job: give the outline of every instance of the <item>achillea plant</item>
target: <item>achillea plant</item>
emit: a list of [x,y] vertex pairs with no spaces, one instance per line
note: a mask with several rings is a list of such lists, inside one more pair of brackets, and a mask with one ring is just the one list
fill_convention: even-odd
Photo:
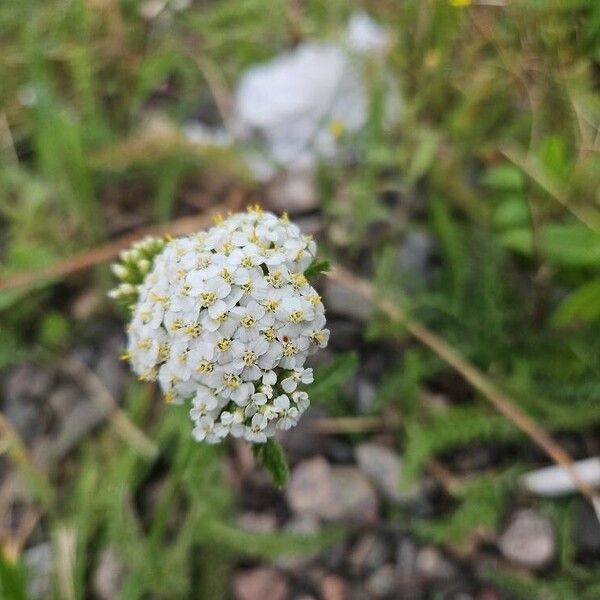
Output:
[[195,440],[215,444],[230,436],[263,445],[277,430],[292,428],[309,405],[308,393],[300,388],[313,381],[312,369],[303,367],[308,355],[327,345],[329,336],[321,297],[310,284],[306,275],[315,272],[316,243],[285,216],[280,218],[256,206],[217,222],[210,230],[165,242],[148,238],[122,255],[122,263],[113,266],[113,272],[122,282],[110,295],[129,304],[131,320],[128,326],[127,358],[142,381],[158,381],[168,403],[191,403],[190,412]]

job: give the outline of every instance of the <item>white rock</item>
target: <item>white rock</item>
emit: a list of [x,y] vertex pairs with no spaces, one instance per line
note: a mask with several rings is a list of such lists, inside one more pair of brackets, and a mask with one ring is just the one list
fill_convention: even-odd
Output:
[[388,33],[364,11],[357,11],[352,14],[347,27],[346,36],[346,42],[352,49],[358,52],[369,53],[378,53],[383,51],[390,45],[390,39]]
[[342,520],[365,523],[374,521],[378,511],[377,497],[374,489],[368,480],[358,469],[351,467],[332,467],[322,456],[300,462],[293,470],[286,491],[287,502],[294,513],[330,521]]
[[[563,467],[557,466],[552,466],[533,471],[526,474],[521,477],[521,484],[529,491],[537,495],[550,497],[563,495],[574,492],[576,489],[570,475]],[[600,486],[600,458],[595,457],[578,461],[574,463],[576,471],[581,479],[593,487]]]
[[360,468],[371,480],[376,487],[388,500],[396,503],[412,499],[418,494],[418,490],[414,489],[407,491],[402,489],[401,473],[402,465],[400,457],[390,449],[375,443],[364,443],[358,445],[355,450],[357,461]]
[[312,166],[316,157],[332,158],[336,152],[336,128],[348,132],[356,132],[366,124],[368,113],[368,96],[359,72],[346,52],[339,45],[330,43],[307,42],[300,45],[293,51],[279,56],[266,63],[250,68],[243,76],[235,96],[233,131],[239,139],[250,141],[260,139],[265,141],[267,157],[272,159],[276,165],[298,168],[307,168]]
[[516,563],[532,568],[539,568],[544,566],[552,560],[556,547],[555,533],[551,522],[547,517],[529,509],[523,509],[516,512],[513,516],[508,526],[499,538],[498,545],[503,555],[508,559]]

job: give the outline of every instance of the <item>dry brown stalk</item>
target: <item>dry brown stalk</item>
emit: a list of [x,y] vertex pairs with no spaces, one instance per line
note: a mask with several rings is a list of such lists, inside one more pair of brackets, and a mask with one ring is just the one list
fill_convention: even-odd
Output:
[[27,288],[47,279],[63,278],[69,275],[89,268],[113,259],[117,257],[121,251],[127,248],[136,240],[147,235],[161,236],[168,234],[175,236],[184,235],[205,227],[211,224],[213,216],[218,213],[239,208],[239,202],[235,200],[229,204],[219,206],[207,212],[197,216],[184,217],[164,224],[142,228],[118,238],[102,246],[82,252],[50,266],[36,271],[21,273],[8,277],[0,283],[0,292],[18,288]]

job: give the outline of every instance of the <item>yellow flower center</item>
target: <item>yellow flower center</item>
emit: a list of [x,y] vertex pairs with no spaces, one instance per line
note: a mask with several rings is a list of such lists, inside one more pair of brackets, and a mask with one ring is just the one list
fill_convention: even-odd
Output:
[[164,342],[160,344],[159,349],[159,353],[158,353],[160,361],[165,361],[169,358],[170,350],[169,344],[166,342]]
[[222,352],[224,352],[230,349],[232,343],[230,338],[222,338],[217,344],[217,348]]
[[312,293],[306,298],[310,303],[316,306],[317,305],[321,302],[321,296],[317,293]]
[[223,380],[226,386],[231,389],[236,389],[234,388],[240,387],[239,386],[241,382],[238,376],[231,374],[225,376]]
[[241,265],[246,268],[250,268],[254,266],[254,259],[250,256],[244,256],[244,257],[241,262]]
[[277,334],[276,330],[272,327],[269,328],[264,330],[263,329],[262,333],[266,340],[270,342],[271,342],[275,340],[277,336]]
[[311,333],[310,338],[313,343],[318,344],[322,344],[325,340],[325,335],[323,331],[315,331]]
[[290,322],[294,323],[298,323],[304,320],[304,311],[303,311],[299,309],[291,312],[289,318]]
[[206,306],[210,306],[216,302],[217,298],[217,296],[215,292],[201,292],[200,296],[203,302]]
[[183,328],[183,321],[180,319],[174,319],[171,324],[171,328],[173,331],[177,331]]
[[253,316],[246,314],[241,320],[241,324],[245,327],[249,328],[254,326],[256,324],[256,320]]
[[308,281],[306,277],[305,277],[303,273],[295,273],[291,275],[291,280],[292,286],[296,289],[298,289],[302,287],[308,283]]
[[201,329],[200,324],[196,323],[194,324],[189,324],[186,328],[186,333],[192,337],[198,337],[200,334]]
[[196,371],[200,373],[210,373],[214,371],[214,363],[209,361],[201,361],[196,368]]
[[256,362],[257,358],[257,356],[255,352],[248,350],[244,352],[243,356],[243,360],[244,364],[248,366],[252,365]]
[[298,352],[298,348],[291,342],[286,342],[284,345],[283,354],[284,356],[289,357],[295,356]]
[[152,344],[150,339],[149,338],[145,338],[145,339],[140,340],[137,345],[138,349],[146,351],[151,349]]
[[283,279],[283,274],[279,271],[275,271],[267,276],[268,281],[274,288],[278,288],[282,286],[284,282]]
[[276,310],[279,306],[281,302],[282,301],[271,299],[266,301],[263,304],[264,308],[269,312],[275,312]]

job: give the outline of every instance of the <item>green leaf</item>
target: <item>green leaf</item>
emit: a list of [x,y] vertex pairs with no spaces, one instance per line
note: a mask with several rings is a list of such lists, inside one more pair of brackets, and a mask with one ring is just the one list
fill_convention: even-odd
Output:
[[529,209],[525,200],[521,195],[511,195],[501,202],[497,207],[494,213],[494,225],[499,228],[520,227],[528,224],[530,217]]
[[275,487],[281,489],[287,481],[289,476],[289,468],[282,448],[275,438],[272,437],[267,439],[266,443],[253,446],[253,451],[255,456],[270,473]]
[[305,277],[309,277],[329,272],[331,269],[331,264],[328,260],[323,260],[315,259],[304,272]]
[[506,191],[519,191],[523,189],[524,183],[524,178],[520,169],[514,165],[508,164],[504,164],[489,168],[483,175],[481,179],[482,185],[495,190]]
[[600,277],[581,286],[566,298],[558,307],[552,316],[551,321],[554,326],[559,327],[565,326],[575,321],[587,322],[591,322],[600,318]]
[[[548,260],[557,265],[569,267],[590,267],[597,266],[600,262],[600,236],[583,225],[576,224],[564,225],[555,224],[546,226],[540,233],[541,251]],[[516,228],[508,231],[499,237],[505,247],[528,256],[533,255],[533,236],[531,230],[527,228]]]
[[20,563],[13,563],[6,558],[0,552],[0,597],[13,600],[27,600],[25,577],[24,571]]
[[568,176],[570,169],[567,153],[567,149],[565,141],[563,137],[556,135],[552,135],[545,138],[540,148],[539,155],[541,163],[546,170],[553,176],[559,180],[565,180]]

